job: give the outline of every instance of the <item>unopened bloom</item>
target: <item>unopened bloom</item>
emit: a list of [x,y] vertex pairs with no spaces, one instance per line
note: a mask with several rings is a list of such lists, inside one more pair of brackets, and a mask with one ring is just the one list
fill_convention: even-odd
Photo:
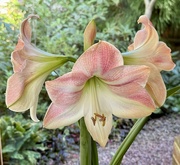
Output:
[[175,65],[172,60],[171,57],[171,51],[169,47],[163,42],[160,42],[159,39],[156,29],[155,29],[150,21],[147,17],[147,16],[144,15],[139,17],[138,23],[142,23],[144,25],[144,29],[141,30],[137,32],[136,37],[135,35],[134,43],[132,44],[128,47],[129,51],[129,52],[123,54],[124,61],[125,65],[145,65],[149,66],[150,70],[151,70],[149,78],[147,83],[146,88],[156,103],[158,107],[162,106],[166,98],[166,88],[160,73],[161,70],[169,71],[173,69]]
[[94,20],[90,21],[86,28],[84,32],[84,50],[86,50],[92,45],[93,45],[95,37],[96,37],[96,25]]
[[12,60],[14,74],[8,79],[6,93],[6,104],[8,108],[14,111],[21,112],[30,109],[30,113],[31,117],[34,121],[38,121],[36,114],[36,110],[38,101],[38,97],[41,89],[46,78],[51,72],[68,61],[68,57],[62,56],[53,55],[43,51],[31,44],[31,28],[28,19],[32,17],[38,17],[35,15],[31,15],[26,19],[22,22],[20,34],[17,46],[11,55],[11,62]]
[[154,103],[148,92],[144,89],[150,72],[149,67],[145,66],[124,66],[122,56],[118,49],[109,43],[101,40],[100,42],[92,46],[83,53],[73,66],[72,71],[54,80],[46,82],[46,88],[52,102],[46,113],[43,124],[45,128],[53,129],[69,125],[76,122],[81,118],[84,117],[87,128],[94,140],[98,142],[102,146],[106,145],[112,126],[112,114],[119,117],[126,118],[138,118],[150,115],[155,109]]

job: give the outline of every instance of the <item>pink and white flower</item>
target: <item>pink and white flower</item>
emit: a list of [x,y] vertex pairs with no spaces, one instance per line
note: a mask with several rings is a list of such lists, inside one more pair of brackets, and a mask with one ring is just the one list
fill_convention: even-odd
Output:
[[69,125],[76,122],[81,118],[84,117],[87,128],[94,140],[98,142],[101,146],[105,146],[108,140],[108,137],[111,131],[112,125],[112,114],[118,117],[127,118],[139,118],[150,115],[155,109],[154,102],[146,90],[145,87],[149,76],[150,70],[148,66],[124,66],[122,56],[118,49],[109,43],[101,40],[99,43],[95,44],[85,51],[76,62],[72,69],[72,71],[54,80],[46,82],[46,88],[52,102],[48,109],[44,119],[44,128],[53,129]]
[[128,47],[129,51],[130,52],[122,53],[124,60],[124,64],[127,65],[147,65],[150,69],[150,75],[147,83],[146,88],[155,102],[158,107],[162,106],[165,101],[166,97],[166,88],[163,80],[160,73],[163,70],[168,71],[172,70],[175,66],[171,58],[171,51],[169,47],[163,42],[160,42],[159,39],[156,29],[155,29],[150,21],[147,16],[143,15],[139,17],[138,23],[142,23],[144,25],[144,29],[138,31],[134,39],[134,43],[132,44]]
[[8,108],[14,111],[21,112],[30,109],[30,113],[31,117],[34,121],[38,121],[36,114],[37,105],[38,101],[38,97],[41,90],[44,82],[47,77],[51,72],[59,67],[69,60],[69,57],[61,56],[54,55],[43,51],[31,44],[31,28],[28,19],[34,17],[39,17],[35,15],[31,15],[23,21],[21,25],[21,29],[19,38],[18,43],[15,49],[12,53],[11,58],[11,62],[12,60],[14,74],[9,78],[7,82],[6,97],[6,104]]

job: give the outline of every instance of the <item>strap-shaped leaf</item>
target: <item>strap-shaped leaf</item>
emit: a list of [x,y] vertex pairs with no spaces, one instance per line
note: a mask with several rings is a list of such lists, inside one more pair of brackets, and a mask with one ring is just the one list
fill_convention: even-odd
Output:
[[180,163],[180,136],[176,136],[174,142],[173,155],[173,165],[179,165]]
[[177,86],[168,90],[167,91],[167,97],[171,96],[180,90],[180,86]]

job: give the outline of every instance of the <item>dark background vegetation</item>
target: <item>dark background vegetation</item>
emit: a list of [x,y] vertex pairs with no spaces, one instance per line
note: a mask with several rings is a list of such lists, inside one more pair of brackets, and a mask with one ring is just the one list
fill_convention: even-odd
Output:
[[[136,23],[140,15],[144,14],[145,6],[143,0],[66,0],[11,0],[4,6],[0,5],[0,95],[0,130],[3,153],[4,164],[16,164],[20,161],[22,165],[35,164],[47,164],[50,160],[56,163],[65,160],[67,150],[72,148],[74,144],[78,144],[79,139],[78,135],[79,133],[77,124],[57,130],[46,130],[42,128],[42,122],[35,123],[29,119],[29,112],[21,114],[12,112],[7,109],[5,103],[5,92],[7,79],[12,73],[12,66],[10,60],[10,55],[14,48],[17,42],[19,32],[19,28],[21,21],[30,14],[36,14],[40,16],[40,20],[32,19],[31,23],[33,31],[32,43],[42,49],[51,53],[66,55],[72,55],[76,57],[80,56],[83,51],[83,33],[86,26],[90,20],[95,19],[97,26],[97,33],[96,42],[99,40],[105,40],[113,44],[122,52],[127,51],[128,45],[132,43],[134,35],[142,27]],[[168,89],[180,84],[180,37],[179,0],[157,0],[154,7],[151,20],[160,35],[160,39],[166,42],[168,46],[172,49],[173,59],[177,66],[172,72],[163,72],[162,74]],[[162,109],[167,113],[179,113],[180,109],[180,94],[168,98]],[[50,101],[44,87],[39,98],[38,114],[38,118],[42,121],[44,115]],[[61,75],[71,69],[72,63],[68,63],[56,71]],[[119,125],[123,121],[116,120],[113,130],[115,135]]]

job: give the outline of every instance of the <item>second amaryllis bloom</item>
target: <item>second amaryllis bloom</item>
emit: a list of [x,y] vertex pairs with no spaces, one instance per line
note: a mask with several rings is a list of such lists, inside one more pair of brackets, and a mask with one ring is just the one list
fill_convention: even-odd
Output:
[[150,75],[147,83],[146,88],[155,102],[158,107],[162,106],[164,104],[166,97],[166,88],[163,80],[161,76],[160,71],[165,70],[163,71],[168,71],[172,70],[175,66],[171,58],[171,50],[164,42],[160,42],[159,39],[158,34],[156,30],[153,26],[149,19],[145,15],[141,15],[137,23],[141,23],[145,26],[142,30],[138,31],[134,39],[134,43],[132,44],[128,47],[129,51],[130,52],[122,53],[124,60],[125,65],[145,65],[149,66],[150,70]]
[[31,28],[28,19],[34,17],[38,17],[35,15],[31,15],[22,22],[20,34],[17,46],[11,55],[11,62],[12,60],[14,74],[9,78],[7,82],[6,97],[6,104],[9,109],[13,111],[20,112],[26,111],[26,110],[30,109],[30,113],[31,117],[34,121],[38,121],[36,116],[36,112],[39,94],[42,88],[44,82],[48,75],[54,70],[61,66],[68,61],[72,60],[70,57],[55,55],[45,52],[39,49],[31,44]]
[[98,142],[101,146],[105,146],[108,140],[108,137],[111,131],[112,125],[112,115],[123,118],[139,118],[150,115],[155,109],[154,102],[146,90],[145,87],[149,76],[150,70],[148,66],[124,66],[122,56],[118,49],[109,43],[101,40],[99,43],[95,44],[85,51],[76,62],[72,69],[72,71],[54,80],[46,82],[46,88],[52,102],[45,116],[43,124],[45,128],[53,129],[69,125],[76,122],[81,118],[84,117],[87,128],[94,140]]

